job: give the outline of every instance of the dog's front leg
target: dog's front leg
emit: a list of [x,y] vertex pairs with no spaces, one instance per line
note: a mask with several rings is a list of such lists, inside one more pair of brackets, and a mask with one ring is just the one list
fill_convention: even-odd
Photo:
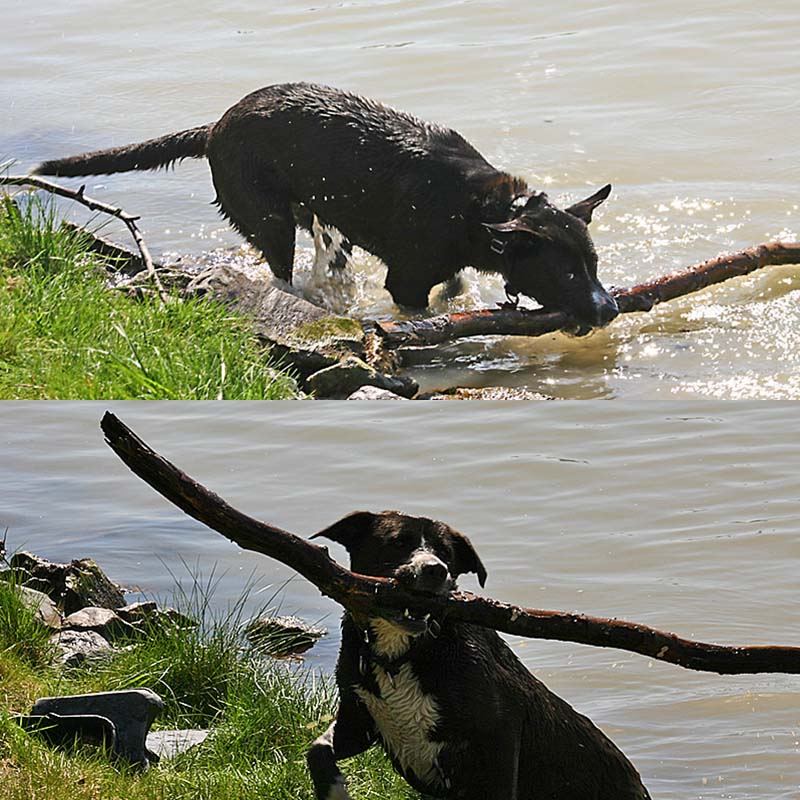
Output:
[[337,718],[322,735],[315,740],[308,752],[306,757],[317,800],[352,800],[346,788],[345,778],[338,769],[337,761],[364,752],[373,744],[376,738],[373,722],[366,709],[357,699],[352,698],[342,701],[337,714]]

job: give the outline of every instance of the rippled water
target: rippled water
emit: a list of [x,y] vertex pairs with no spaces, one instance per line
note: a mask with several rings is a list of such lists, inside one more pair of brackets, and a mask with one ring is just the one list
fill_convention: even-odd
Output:
[[[470,536],[489,571],[486,594],[525,606],[579,611],[635,620],[709,642],[800,644],[800,616],[797,610],[798,429],[800,410],[796,404],[738,404],[670,398],[669,402],[492,404],[421,404],[297,403],[3,403],[0,407],[0,529],[8,527],[9,545],[60,560],[93,555],[118,582],[169,598],[176,576],[188,581],[192,572],[218,576],[214,607],[221,610],[253,582],[252,609],[292,577],[289,571],[266,558],[247,553],[176,510],[125,469],[102,441],[98,421],[108,406],[157,450],[243,511],[306,536],[353,510],[393,508],[443,519]],[[796,798],[800,792],[800,680],[796,675],[716,676],[656,663],[637,655],[562,643],[512,639],[515,650],[541,679],[603,727],[639,767],[654,798]],[[281,609],[327,625],[332,632],[309,656],[309,665],[330,670],[338,647],[337,607],[296,576],[281,592]],[[474,576],[466,576],[461,586],[478,591]],[[341,547],[330,545],[336,559],[346,558]]]
[[[798,41],[800,20],[795,1],[774,0],[764,7],[745,2],[597,3],[570,0],[549,6],[493,0],[372,0],[311,4],[296,0],[275,4],[191,2],[123,4],[86,0],[61,5],[36,1],[6,4],[0,69],[4,118],[0,136],[0,158],[15,157],[23,169],[40,159],[137,140],[215,119],[246,92],[270,83],[304,78],[357,91],[458,129],[497,166],[517,173],[563,202],[611,181],[615,191],[593,225],[605,283],[622,286],[773,238],[795,239],[798,231]],[[587,339],[478,340],[428,352],[412,370],[425,389],[457,384],[526,386],[556,397],[661,396],[796,398],[800,395],[800,273],[796,267],[772,268],[644,315],[631,315]],[[147,236],[153,250],[195,255],[238,246],[238,238],[216,217],[207,166],[186,162],[170,174],[135,174],[89,179],[87,191],[144,215]],[[345,303],[347,311],[364,314],[397,314],[382,286],[383,267],[361,254],[354,298]],[[434,310],[492,304],[503,297],[500,279],[471,276],[468,294],[451,302],[434,299]],[[311,241],[304,239],[299,256],[299,282],[310,294]]]

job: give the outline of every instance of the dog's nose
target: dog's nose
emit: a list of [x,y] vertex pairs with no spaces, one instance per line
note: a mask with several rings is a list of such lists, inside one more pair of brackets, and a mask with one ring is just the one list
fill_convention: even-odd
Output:
[[592,298],[594,302],[595,318],[595,327],[601,327],[606,326],[619,315],[619,308],[614,298],[606,292],[596,291],[592,293]]
[[420,569],[420,576],[425,583],[429,585],[439,585],[446,581],[448,574],[447,568],[441,561],[431,561],[422,565]]

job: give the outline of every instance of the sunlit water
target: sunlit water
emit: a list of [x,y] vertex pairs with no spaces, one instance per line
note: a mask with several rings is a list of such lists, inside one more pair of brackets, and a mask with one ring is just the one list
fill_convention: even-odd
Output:
[[[693,638],[732,644],[800,644],[800,615],[797,608],[799,486],[796,434],[800,417],[797,404],[737,404],[673,398],[642,403],[432,404],[400,403],[143,404],[9,403],[0,404],[0,530],[7,528],[10,549],[27,548],[56,560],[92,555],[119,582],[169,600],[176,577],[191,583],[191,575],[217,576],[213,607],[221,612],[251,583],[250,612],[288,581],[275,604],[331,631],[309,656],[308,666],[331,671],[338,646],[338,608],[309,584],[267,558],[245,552],[175,509],[126,469],[103,442],[97,423],[108,406],[166,457],[245,512],[307,537],[352,510],[395,508],[444,520],[469,535],[489,570],[485,594],[526,606],[578,611],[639,621]],[[632,654],[563,643],[511,639],[516,652],[541,679],[603,727],[639,767],[654,798],[682,800],[705,798],[797,798],[800,788],[800,677],[783,675],[719,676],[687,671]],[[463,577],[462,588],[479,591],[474,575]],[[343,549],[331,544],[333,557],[345,561]]]
[[[304,78],[357,91],[458,129],[496,165],[522,176],[560,201],[573,200],[610,181],[616,188],[593,225],[605,284],[623,286],[772,238],[795,239],[798,231],[798,119],[800,88],[797,51],[800,17],[795,2],[774,0],[765,7],[744,2],[666,3],[567,1],[551,5],[472,0],[233,3],[110,4],[92,0],[56,4],[34,1],[5,3],[0,83],[4,117],[0,132],[0,158],[16,158],[21,170],[44,158],[133,141],[213,120],[248,91],[271,83]],[[424,353],[412,371],[426,389],[458,384],[526,386],[554,397],[681,396],[797,398],[800,394],[800,271],[795,267],[772,268],[646,314],[629,316],[587,339],[476,340]],[[152,250],[193,256],[240,243],[209,205],[214,196],[206,164],[186,161],[169,174],[134,174],[88,179],[87,192],[141,214]],[[311,241],[304,238],[298,254],[298,285],[312,297],[358,315],[397,315],[383,286],[384,268],[365,253],[357,256],[354,283],[346,293],[311,278]],[[433,311],[492,304],[504,298],[500,279],[471,274],[467,294],[452,301],[433,299]]]

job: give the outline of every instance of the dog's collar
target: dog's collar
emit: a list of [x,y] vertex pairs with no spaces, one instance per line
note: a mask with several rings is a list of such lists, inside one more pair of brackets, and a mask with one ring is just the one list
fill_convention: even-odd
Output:
[[363,627],[353,621],[359,635],[360,644],[359,653],[359,671],[362,676],[366,675],[370,665],[377,665],[384,671],[392,682],[404,664],[410,661],[415,651],[423,641],[429,638],[437,638],[441,629],[440,623],[432,617],[428,623],[428,628],[425,632],[413,637],[406,651],[393,659],[375,652],[376,637],[368,623]]
[[492,235],[489,246],[491,251],[498,255],[503,256],[506,254],[506,242],[499,238]]
[[490,239],[489,249],[494,253],[502,258],[503,262],[503,275],[505,279],[504,289],[509,303],[505,305],[516,307],[518,303],[520,293],[513,285],[513,278],[514,266],[507,251],[507,241],[501,239],[493,235]]

